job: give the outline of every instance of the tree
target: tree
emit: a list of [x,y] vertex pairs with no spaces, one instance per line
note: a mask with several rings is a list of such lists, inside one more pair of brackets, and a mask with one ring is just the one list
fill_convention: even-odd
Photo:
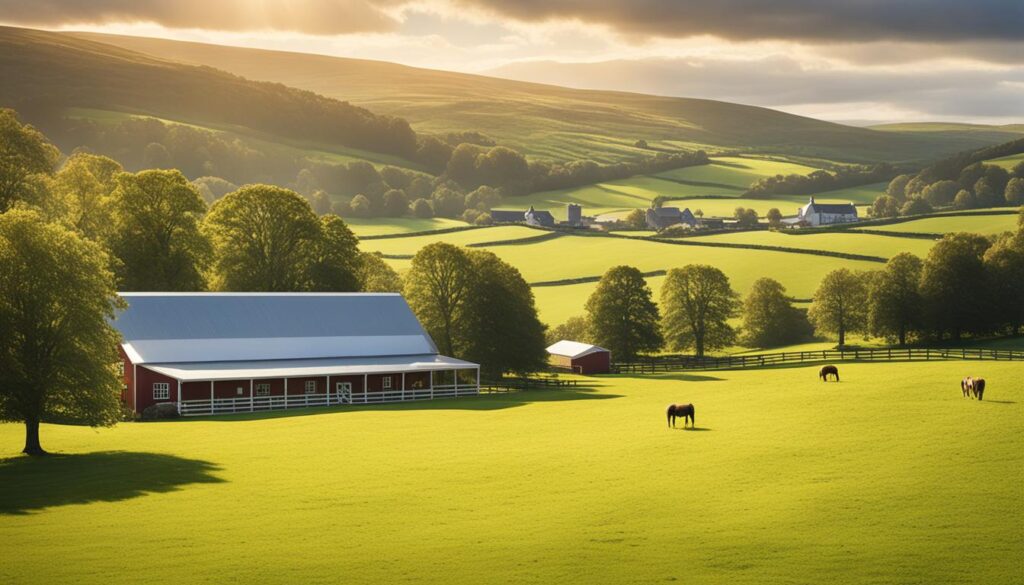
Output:
[[908,333],[921,328],[923,314],[922,310],[923,300],[920,291],[920,281],[923,265],[922,261],[914,255],[904,252],[890,258],[885,267],[872,282],[869,291],[869,327],[872,334],[891,339],[896,338],[900,346],[905,346]]
[[105,239],[110,230],[112,195],[117,186],[116,176],[123,171],[121,165],[110,158],[82,152],[77,152],[70,157],[55,176],[52,187],[52,200],[55,205],[60,207],[59,215],[66,222],[88,238],[97,241]]
[[321,226],[308,201],[293,191],[268,185],[249,185],[225,196],[212,206],[203,223],[202,229],[213,244],[213,263],[211,287],[215,290],[289,292],[308,290],[311,284],[310,265],[321,235]]
[[662,347],[662,338],[659,332],[659,311],[652,298],[652,293],[639,270],[629,266],[617,266],[608,270],[602,277],[596,289],[587,300],[586,309],[589,317],[591,337],[595,343],[609,349],[616,358],[623,361],[634,359],[639,353],[656,351]]
[[641,230],[647,228],[646,215],[645,211],[641,209],[634,209],[625,216],[624,222],[628,228]]
[[931,213],[933,210],[930,204],[922,198],[918,197],[912,197],[906,201],[900,210],[900,215],[904,216],[921,215]]
[[958,341],[964,332],[981,332],[986,330],[990,304],[985,285],[987,281],[983,257],[990,245],[989,241],[981,235],[964,233],[948,234],[932,247],[924,263],[921,280],[921,292],[924,299],[928,323],[941,338],[946,332],[950,333]]
[[372,205],[369,199],[364,194],[357,194],[350,202],[350,212],[353,217],[364,218],[373,217],[373,212]]
[[753,209],[745,209],[741,207],[736,207],[734,215],[737,221],[736,224],[739,227],[756,227],[758,223],[758,213]]
[[1018,177],[1014,177],[1008,181],[1005,191],[1004,196],[1006,203],[1011,206],[1018,206],[1024,203],[1024,178]]
[[392,189],[384,193],[383,200],[384,214],[389,217],[400,217],[409,212],[409,201],[404,191],[397,189]]
[[113,365],[119,361],[117,347],[120,337],[110,324],[120,304],[106,254],[100,246],[59,225],[45,223],[35,211],[12,210],[0,215],[0,326],[5,341],[0,346],[0,420],[24,423],[26,428],[24,454],[44,455],[39,436],[39,424],[46,421],[74,422],[98,426],[114,425],[120,412],[119,394],[121,381]]
[[211,249],[208,241],[200,231],[200,221],[206,209],[205,202],[188,180],[177,170],[147,170],[135,174],[123,173],[117,175],[117,185],[111,200],[112,217],[108,245],[111,252],[119,261],[115,271],[122,290],[135,291],[192,291],[205,289],[204,271],[209,261]]
[[648,142],[644,139],[640,139],[634,142],[634,147],[638,148],[639,149],[648,149],[649,147]]
[[31,199],[33,175],[50,175],[60,156],[59,150],[47,141],[46,137],[32,126],[20,124],[13,110],[0,108],[0,213],[7,211],[16,201]]
[[902,203],[907,199],[906,186],[913,176],[908,174],[901,174],[892,179],[889,183],[886,190],[886,194]]
[[879,218],[888,218],[897,217],[900,211],[898,202],[894,197],[886,195],[879,195],[874,201],[872,205],[871,212],[872,217]]
[[988,277],[988,285],[994,305],[992,313],[996,316],[995,321],[996,326],[1004,327],[1013,334],[1017,334],[1024,323],[1024,230],[1019,230],[1015,233],[1006,233],[1001,235],[985,253],[983,259]]
[[315,245],[311,247],[313,255],[310,264],[310,291],[346,292],[358,291],[361,287],[360,273],[361,265],[360,253],[358,249],[358,239],[341,218],[332,214],[319,217],[320,234]]
[[592,343],[589,323],[585,315],[578,315],[569,318],[563,323],[555,327],[549,329],[546,336],[548,345],[550,345],[562,340],[578,341],[584,343]]
[[766,217],[771,228],[777,228],[781,227],[782,223],[783,216],[781,212],[778,208],[772,208],[767,212]]
[[330,197],[322,190],[317,189],[310,197],[310,202],[312,207],[317,215],[323,216],[331,213],[332,203]]
[[774,279],[764,277],[755,281],[749,294],[743,304],[743,343],[750,347],[773,347],[790,344],[808,336],[810,328],[804,312],[794,307],[783,286]]
[[728,323],[729,319],[737,315],[740,304],[737,293],[731,288],[728,277],[720,270],[712,266],[692,264],[685,267],[669,270],[661,290],[661,305],[663,309],[662,328],[668,348],[675,350],[693,349],[697,358],[703,357],[705,352],[731,345],[736,341],[736,332]]
[[974,193],[977,206],[984,208],[998,206],[1004,201],[1002,190],[998,190],[997,187],[993,186],[992,181],[987,177],[983,177],[976,182],[974,186]]
[[414,216],[418,218],[429,218],[433,217],[433,210],[430,201],[420,198],[414,201],[411,205],[411,210]]
[[471,260],[464,249],[442,242],[436,242],[421,248],[413,258],[410,270],[405,278],[404,290],[406,299],[424,327],[436,342],[443,353],[453,356],[455,347],[455,336],[463,315],[462,308],[472,290],[473,280]]
[[973,193],[962,188],[957,194],[954,200],[954,208],[961,210],[973,209],[973,208],[977,207],[977,201]]
[[867,290],[864,277],[844,268],[831,271],[822,280],[815,294],[807,316],[819,333],[837,334],[839,347],[845,346],[846,334],[865,331],[867,318]]
[[431,197],[433,211],[436,216],[442,217],[455,218],[462,214],[465,208],[465,196],[459,191],[447,185],[440,185],[433,193]]
[[934,183],[925,188],[922,193],[923,198],[933,207],[941,207],[946,206],[952,203],[959,189],[958,183],[950,180],[942,180]]
[[546,366],[547,358],[543,324],[539,321],[532,291],[517,269],[501,260],[492,252],[472,250],[468,252],[474,285],[463,306],[464,316],[459,321],[461,330],[455,345],[461,349],[459,355],[480,364],[482,374],[489,379],[498,379],[505,372],[525,374],[539,370]]
[[174,167],[171,155],[167,148],[162,143],[152,142],[147,145],[143,152],[143,159],[145,168],[150,169],[170,169]]
[[378,253],[361,252],[359,256],[360,265],[359,270],[359,276],[362,292],[402,292],[403,287],[401,278],[395,270],[388,265]]

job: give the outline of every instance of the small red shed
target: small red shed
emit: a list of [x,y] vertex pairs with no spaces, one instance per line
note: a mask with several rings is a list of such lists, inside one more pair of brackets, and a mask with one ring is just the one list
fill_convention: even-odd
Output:
[[588,375],[593,374],[609,373],[611,364],[611,354],[609,350],[595,345],[567,340],[562,340],[548,347],[549,363],[552,367],[569,369],[576,373]]

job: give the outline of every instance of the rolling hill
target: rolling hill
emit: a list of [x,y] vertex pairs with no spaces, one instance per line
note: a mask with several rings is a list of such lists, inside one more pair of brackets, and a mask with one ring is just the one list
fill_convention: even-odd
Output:
[[601,162],[612,162],[651,153],[633,145],[642,138],[654,149],[699,148],[782,154],[846,162],[923,161],[1020,137],[1015,132],[903,131],[888,129],[884,132],[836,124],[767,109],[708,100],[663,97],[621,92],[579,90],[489,77],[409,67],[392,63],[134,37],[74,32],[77,36],[164,59],[211,66],[253,79],[272,81],[312,91],[409,120],[418,132],[439,133],[470,130],[483,132],[501,143],[534,157],[564,160],[589,158]]

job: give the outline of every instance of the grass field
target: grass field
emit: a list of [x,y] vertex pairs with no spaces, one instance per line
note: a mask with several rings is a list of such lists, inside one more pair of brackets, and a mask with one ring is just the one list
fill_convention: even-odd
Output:
[[822,250],[853,254],[876,256],[887,258],[901,252],[909,252],[923,258],[936,242],[932,240],[902,238],[898,239],[888,236],[852,233],[847,232],[803,234],[790,234],[782,232],[758,231],[720,234],[687,238],[687,241],[693,241],[765,245],[814,250]]
[[[7,423],[0,428],[0,582],[22,584],[176,582],[311,583],[646,583],[672,581],[687,583],[1004,584],[1020,582],[1024,529],[1024,499],[1019,478],[1024,459],[1024,387],[1017,363],[951,362],[840,365],[844,382],[824,384],[816,379],[817,366],[763,370],[594,379],[576,391],[536,391],[416,404],[338,408],[289,415],[123,424],[109,430],[43,425],[43,445],[61,454],[38,462],[18,456],[23,428]],[[677,400],[696,404],[697,431],[665,429],[664,406]],[[967,373],[986,376],[990,384],[983,403],[962,399],[957,381]]]
[[387,235],[445,229],[469,225],[459,220],[441,218],[414,218],[410,217],[396,218],[358,218],[346,217],[344,220],[357,236]]
[[1012,155],[1004,157],[988,160],[984,163],[999,166],[1009,170],[1024,161],[1024,153],[1020,153]]
[[1012,230],[1016,228],[1019,216],[1015,214],[1006,214],[1004,215],[990,215],[934,217],[887,225],[877,226],[867,226],[863,229],[868,229],[892,232],[927,233],[948,233],[964,231],[989,235]]

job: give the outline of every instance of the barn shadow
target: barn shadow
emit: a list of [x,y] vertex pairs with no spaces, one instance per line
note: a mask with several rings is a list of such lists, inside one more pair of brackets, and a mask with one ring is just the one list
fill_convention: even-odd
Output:
[[97,502],[114,502],[151,494],[175,491],[193,484],[224,482],[214,474],[221,469],[214,463],[155,453],[111,451],[76,454],[53,454],[42,457],[21,456],[0,460],[0,515],[21,515],[36,512],[50,507]]
[[670,373],[659,373],[652,375],[644,375],[645,378],[656,380],[670,380],[690,382],[704,382],[723,381],[723,378],[718,377],[705,374],[698,374],[679,372],[672,372]]
[[571,389],[529,390],[490,393],[456,398],[370,404],[356,404],[340,406],[301,408],[250,413],[249,412],[211,416],[191,417],[183,420],[195,420],[237,422],[278,418],[377,411],[435,411],[452,410],[475,411],[492,411],[518,407],[536,403],[590,400],[608,400],[622,397],[622,395],[598,392],[593,386],[579,385]]

